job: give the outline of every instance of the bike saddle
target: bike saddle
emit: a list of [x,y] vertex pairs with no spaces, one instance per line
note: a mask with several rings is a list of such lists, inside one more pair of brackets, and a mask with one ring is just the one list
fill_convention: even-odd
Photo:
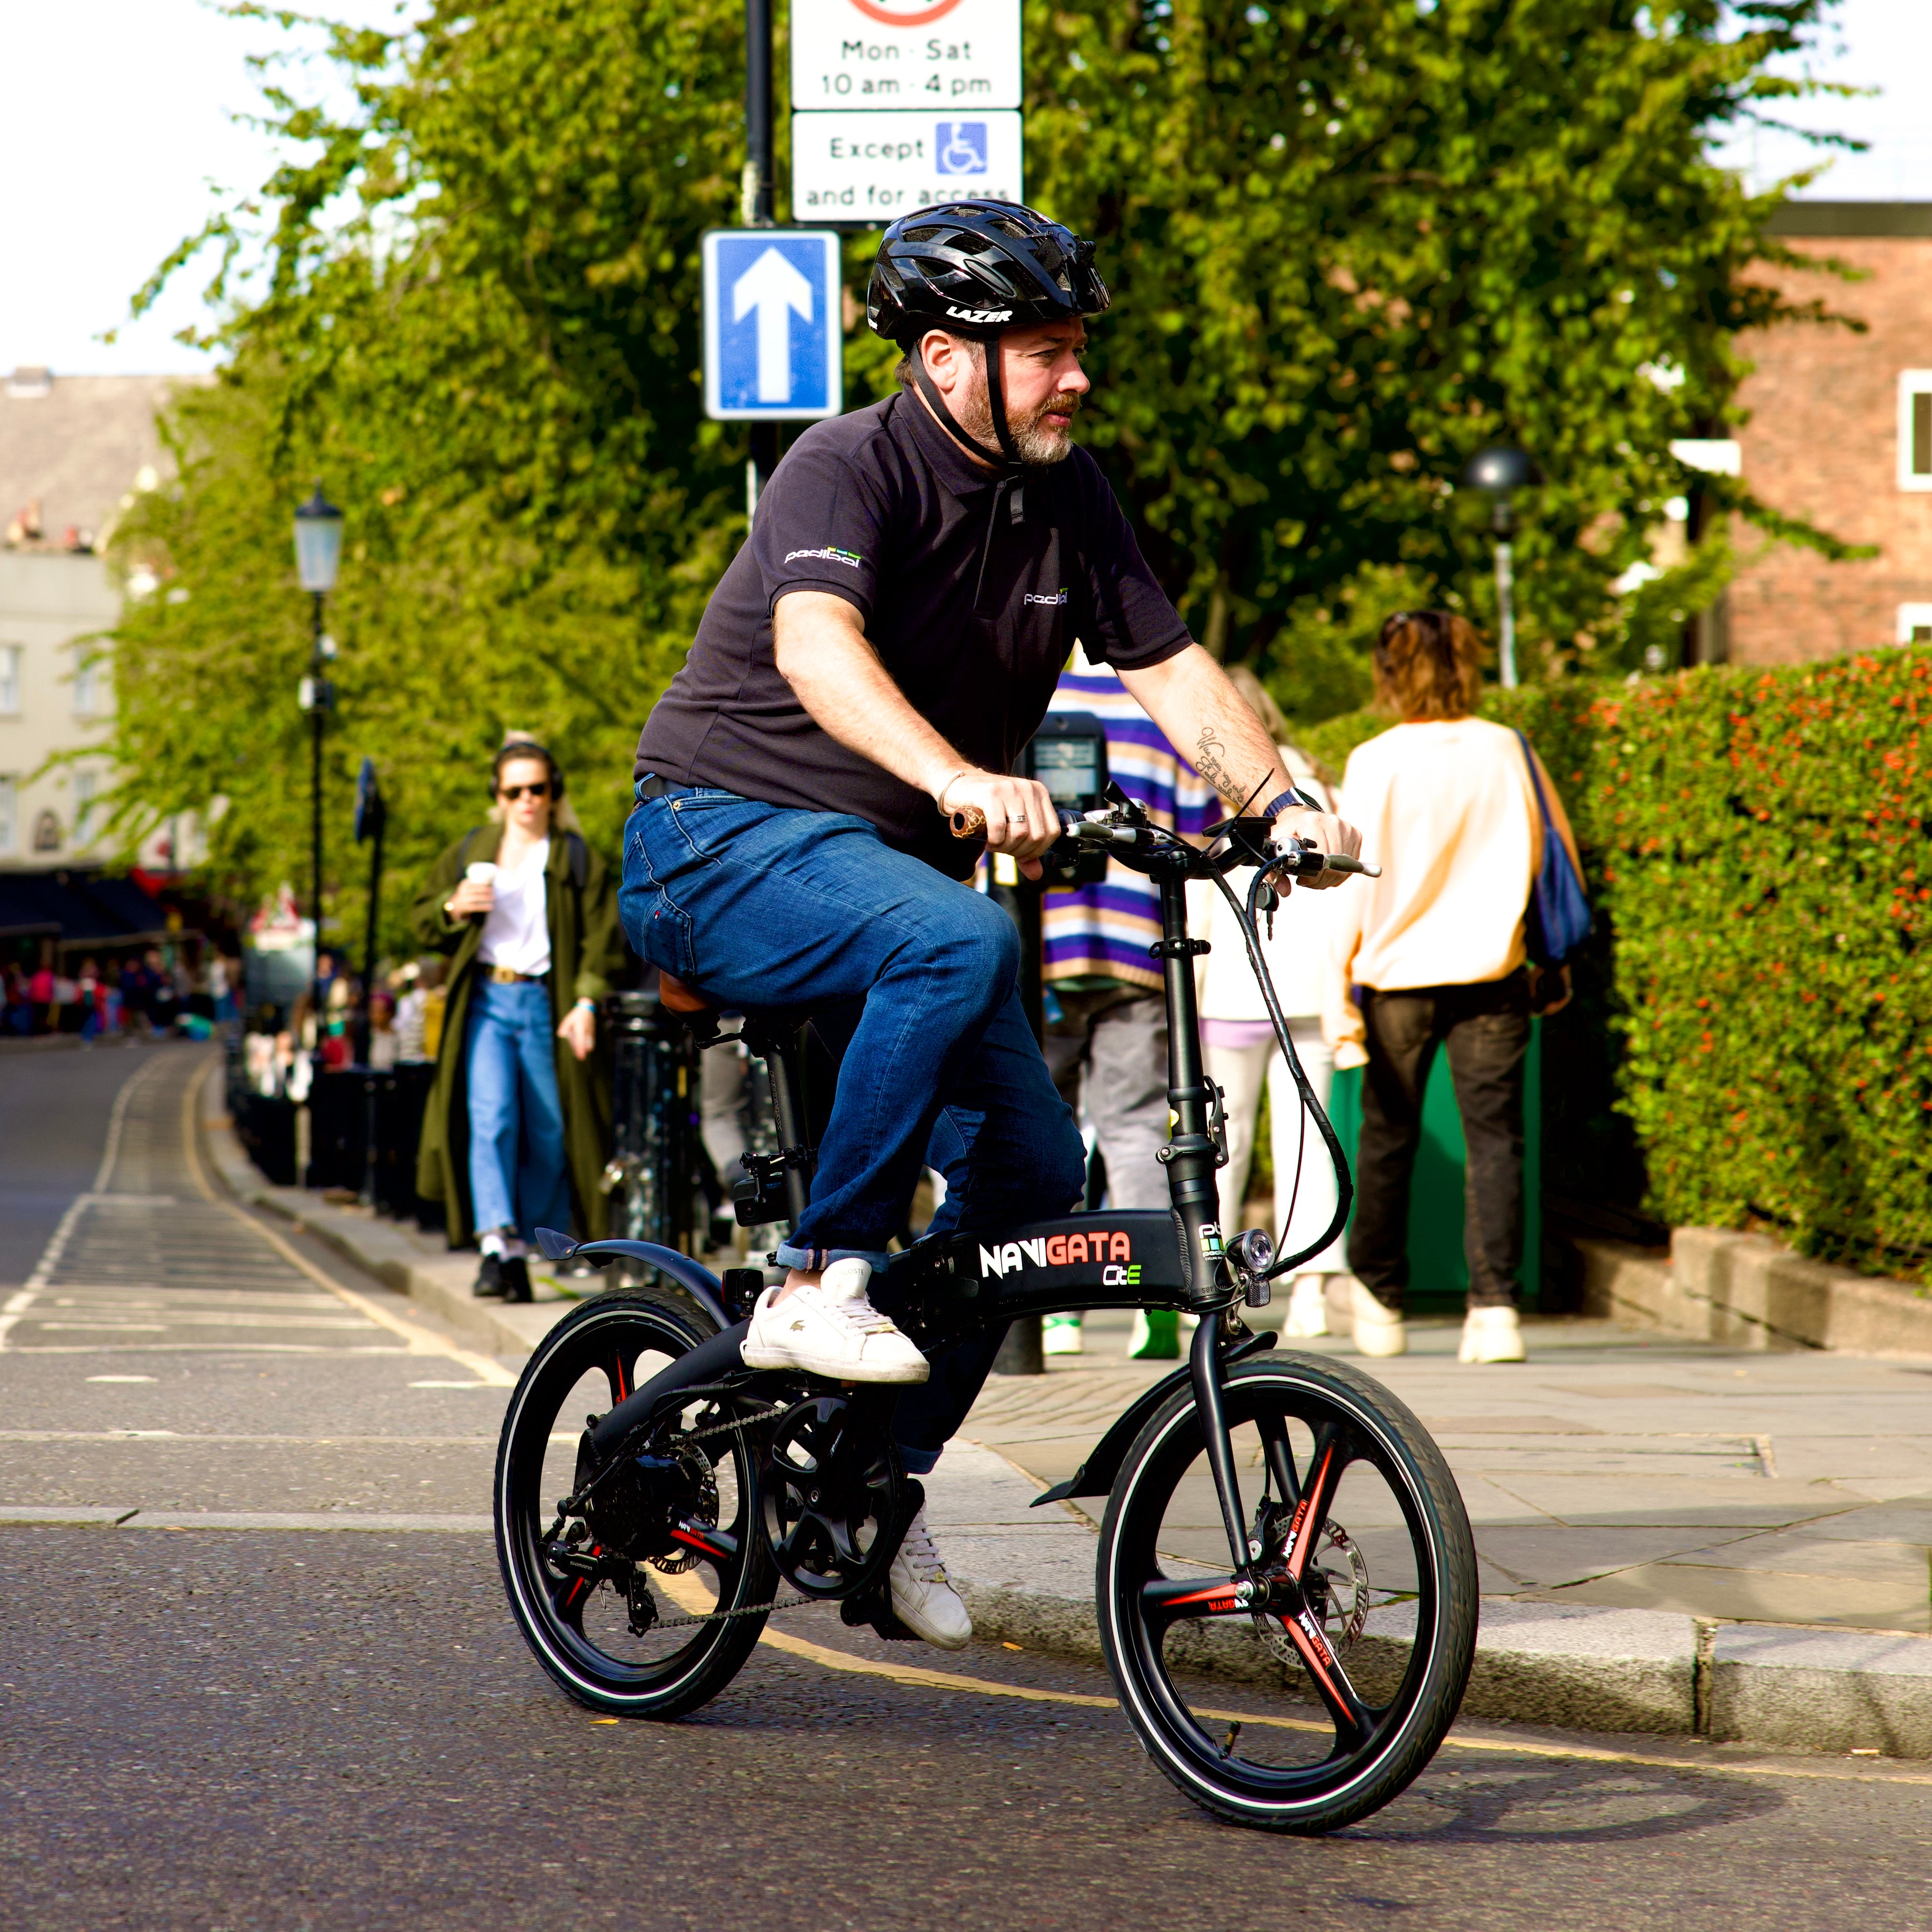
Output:
[[674,1013],[694,1016],[721,1010],[721,1003],[698,988],[660,969],[658,976],[660,1000],[664,1006]]

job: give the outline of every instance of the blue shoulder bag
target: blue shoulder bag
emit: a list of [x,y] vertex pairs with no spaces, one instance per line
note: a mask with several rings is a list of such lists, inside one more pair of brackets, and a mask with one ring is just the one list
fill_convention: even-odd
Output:
[[1536,762],[1525,736],[1516,731],[1537,796],[1544,832],[1542,863],[1526,908],[1525,938],[1528,956],[1539,966],[1561,966],[1581,947],[1594,931],[1593,914],[1565,843],[1553,824]]

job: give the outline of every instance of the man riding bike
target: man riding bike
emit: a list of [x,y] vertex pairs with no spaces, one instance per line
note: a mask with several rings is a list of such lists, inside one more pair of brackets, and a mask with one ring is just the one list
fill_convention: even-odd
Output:
[[[721,1005],[842,1012],[850,1036],[806,1212],[777,1254],[788,1279],[759,1297],[742,1350],[748,1366],[796,1369],[848,1381],[904,1384],[893,1432],[907,1471],[927,1474],[980,1393],[1000,1340],[992,1334],[928,1360],[868,1298],[926,1164],[946,1181],[933,1234],[1060,1215],[1083,1193],[1084,1148],[1028,1025],[1017,987],[1018,938],[1005,914],[968,884],[982,847],[1011,855],[1030,878],[1061,829],[1044,785],[1008,774],[1042,718],[1075,641],[1106,663],[1234,811],[1259,809],[1328,853],[1358,853],[1353,830],[1302,807],[1268,734],[1158,587],[1097,465],[1070,437],[1085,392],[1084,320],[1109,305],[1090,243],[1020,205],[966,200],[920,211],[886,230],[868,292],[869,326],[902,349],[899,394],[806,431],[779,465],[700,622],[690,655],[642,730],[620,904],[627,934],[640,955]],[[950,1648],[970,1640],[971,1624],[934,1552],[920,1511],[890,1572],[893,1610],[921,1638]],[[956,838],[955,818],[985,835]]]

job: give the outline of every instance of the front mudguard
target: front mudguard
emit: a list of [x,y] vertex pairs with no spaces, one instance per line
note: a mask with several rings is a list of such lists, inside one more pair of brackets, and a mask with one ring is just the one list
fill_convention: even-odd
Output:
[[[1129,1450],[1150,1417],[1175,1390],[1190,1382],[1192,1370],[1185,1363],[1139,1395],[1110,1426],[1074,1476],[1042,1492],[1034,1500],[1033,1507],[1075,1498],[1107,1496]],[[1227,1349],[1222,1360],[1229,1364],[1276,1346],[1277,1336],[1270,1330],[1252,1334]]]

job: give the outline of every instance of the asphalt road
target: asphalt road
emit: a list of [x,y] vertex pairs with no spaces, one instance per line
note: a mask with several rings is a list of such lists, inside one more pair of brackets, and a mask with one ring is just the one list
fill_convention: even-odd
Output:
[[[672,1727],[599,1722],[551,1691],[504,1612],[488,1537],[459,1528],[350,1527],[472,1518],[484,1511],[502,1380],[375,1283],[198,1192],[181,1143],[182,1100],[202,1056],[171,1046],[118,1056],[146,1082],[122,1109],[124,1149],[97,1202],[66,1212],[94,1183],[116,1083],[62,1055],[0,1057],[0,1120],[59,1115],[33,1177],[38,1204],[14,1206],[13,1169],[0,1168],[0,1229],[69,1228],[62,1250],[0,1340],[0,1503],[46,1512],[41,1524],[0,1528],[0,1925],[75,1928],[626,1926],[837,1928],[1394,1924],[1418,1928],[1920,1928],[1932,1846],[1932,1768],[1828,1758],[1764,1760],[1671,1742],[1465,1727],[1406,1796],[1365,1824],[1321,1841],[1269,1838],[1214,1825],[1157,1776],[1116,1712],[1084,1702],[1111,1694],[1099,1671],[989,1645],[950,1658],[855,1636],[827,1610],[788,1613],[773,1627],[806,1648],[760,1648],[726,1694]],[[910,1663],[965,1680],[942,1688],[884,1675]],[[247,1527],[272,1515],[340,1523],[331,1529]],[[215,1512],[238,1527],[168,1527]]]

